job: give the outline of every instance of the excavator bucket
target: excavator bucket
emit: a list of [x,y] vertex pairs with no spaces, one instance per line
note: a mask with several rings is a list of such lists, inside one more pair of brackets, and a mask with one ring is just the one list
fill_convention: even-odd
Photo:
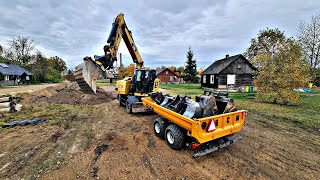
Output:
[[75,76],[76,82],[77,82],[79,86],[81,91],[88,94],[93,93],[97,94],[96,93],[96,81],[98,77],[99,73],[99,72],[95,63],[90,60],[88,60],[83,63],[79,65],[76,71]]

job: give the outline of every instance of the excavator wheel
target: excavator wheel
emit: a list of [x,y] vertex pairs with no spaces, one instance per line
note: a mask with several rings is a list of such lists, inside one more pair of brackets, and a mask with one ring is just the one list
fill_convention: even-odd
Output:
[[132,105],[130,103],[129,97],[126,101],[126,110],[128,114],[132,114]]

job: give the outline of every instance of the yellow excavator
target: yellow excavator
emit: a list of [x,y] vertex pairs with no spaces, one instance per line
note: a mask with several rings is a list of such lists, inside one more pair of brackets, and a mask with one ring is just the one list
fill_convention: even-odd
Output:
[[107,45],[105,45],[103,49],[105,54],[102,56],[94,56],[94,60],[90,57],[85,57],[83,63],[79,65],[76,71],[76,80],[79,85],[81,90],[85,93],[96,93],[96,81],[98,77],[99,72],[108,70],[113,68],[114,61],[117,61],[117,53],[120,45],[121,39],[123,39],[130,54],[136,67],[133,77],[127,77],[122,80],[118,80],[116,83],[116,91],[118,92],[118,96],[119,104],[125,106],[128,113],[142,112],[149,111],[143,105],[140,98],[149,96],[152,93],[158,92],[159,88],[160,80],[156,78],[156,71],[143,67],[144,62],[133,40],[131,31],[128,28],[125,22],[123,14],[119,14],[115,19],[112,25],[112,29],[107,40]]

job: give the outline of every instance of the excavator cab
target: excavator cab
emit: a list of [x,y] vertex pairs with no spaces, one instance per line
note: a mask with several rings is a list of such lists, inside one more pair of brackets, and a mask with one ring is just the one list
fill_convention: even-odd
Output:
[[135,75],[132,80],[130,90],[132,92],[136,95],[144,95],[149,93],[153,91],[154,86],[154,82],[156,78],[156,71],[154,70],[142,69],[138,69],[135,71]]

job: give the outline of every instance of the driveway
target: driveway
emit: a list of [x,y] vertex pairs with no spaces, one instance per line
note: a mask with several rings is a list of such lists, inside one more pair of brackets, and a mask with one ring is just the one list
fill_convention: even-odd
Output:
[[57,84],[42,84],[38,85],[34,85],[20,86],[14,86],[7,88],[5,88],[1,89],[0,87],[0,95],[7,94],[12,94],[24,92],[32,92],[38,90],[43,89],[50,86],[54,86]]

